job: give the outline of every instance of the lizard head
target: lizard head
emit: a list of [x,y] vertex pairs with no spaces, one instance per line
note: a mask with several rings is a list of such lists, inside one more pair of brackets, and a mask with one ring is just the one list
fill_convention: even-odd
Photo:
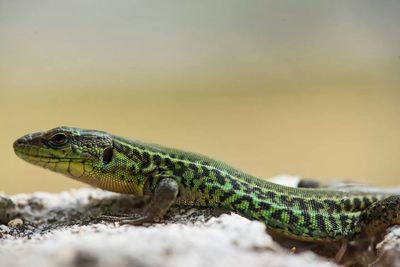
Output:
[[25,135],[14,142],[14,150],[17,156],[28,162],[41,167],[64,174],[77,179],[82,178],[89,175],[96,167],[111,161],[113,156],[113,142],[111,136],[105,132],[67,127],[58,127],[45,132],[39,132]]

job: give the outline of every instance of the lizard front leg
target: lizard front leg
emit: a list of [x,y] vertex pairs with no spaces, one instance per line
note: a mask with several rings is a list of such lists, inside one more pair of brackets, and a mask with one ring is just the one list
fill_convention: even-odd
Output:
[[151,222],[158,218],[162,218],[171,206],[175,201],[179,191],[179,187],[177,182],[171,178],[162,178],[157,184],[149,202],[139,213],[127,216],[103,216],[99,218],[108,221],[116,221],[122,224],[140,225],[147,222]]

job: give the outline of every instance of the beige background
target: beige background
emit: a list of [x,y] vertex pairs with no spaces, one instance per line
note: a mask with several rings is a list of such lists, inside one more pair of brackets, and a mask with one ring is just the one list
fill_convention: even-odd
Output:
[[400,167],[400,30],[400,3],[396,1],[301,1],[157,1],[0,1],[0,191],[11,193],[42,191],[58,191],[83,185],[60,175],[29,165],[16,157],[12,149],[13,140],[28,132],[48,129],[61,125],[100,129],[124,136],[198,152],[220,159],[257,176],[265,178],[284,173],[326,180],[336,177],[382,185],[399,185]]

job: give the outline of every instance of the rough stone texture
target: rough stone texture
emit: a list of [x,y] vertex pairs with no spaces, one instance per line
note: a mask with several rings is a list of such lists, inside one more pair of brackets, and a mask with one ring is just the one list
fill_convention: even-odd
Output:
[[377,251],[378,257],[374,263],[370,266],[400,266],[400,226],[395,226],[388,230],[388,232],[384,238],[382,242],[377,245]]
[[[101,214],[113,214],[134,213],[138,203],[133,197],[89,188],[84,188],[55,194],[37,193],[28,195],[0,196],[0,266],[56,266],[66,267],[73,266],[89,267],[94,266],[210,266],[337,266],[333,261],[319,256],[311,252],[293,253],[288,249],[283,248],[266,233],[264,224],[218,210],[173,207],[163,220],[157,223],[140,226],[121,226],[117,223],[106,223],[95,219]],[[352,244],[351,248],[355,256],[348,257],[354,266],[368,265],[372,262],[374,266],[400,266],[400,228],[393,227],[377,247],[376,257],[373,249],[369,249],[368,253],[356,251],[359,246]],[[289,179],[282,177],[274,181],[295,185],[298,178]]]
[[[262,223],[248,220],[236,214],[222,214],[218,211],[207,209],[206,210],[173,208],[162,222],[139,227],[122,225],[115,223],[94,222],[93,218],[102,213],[108,213],[112,210],[123,213],[129,212],[129,206],[135,202],[133,198],[94,189],[85,188],[56,194],[38,193],[27,195],[3,196],[1,202],[8,207],[6,211],[11,212],[14,219],[9,225],[4,220],[0,226],[0,266],[29,266],[33,263],[37,266],[181,266],[327,266],[336,265],[310,252],[293,255],[287,249],[283,249],[268,236]],[[19,225],[18,219],[22,219],[23,224]]]

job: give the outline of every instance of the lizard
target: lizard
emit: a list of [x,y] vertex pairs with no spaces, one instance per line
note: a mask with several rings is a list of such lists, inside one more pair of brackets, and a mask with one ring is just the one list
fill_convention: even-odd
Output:
[[400,224],[400,196],[382,192],[361,191],[353,190],[349,192],[324,188],[299,188],[284,186],[260,179],[221,162],[199,154],[165,147],[160,145],[131,140],[104,132],[63,126],[46,131],[28,134],[16,140],[13,145],[16,155],[28,162],[105,190],[132,195],[145,200],[146,204],[139,213],[117,216],[103,216],[105,220],[118,221],[122,224],[140,225],[163,217],[172,205],[177,205],[221,208],[264,223],[268,231],[293,240],[321,243],[348,241],[363,237],[370,237],[392,225]]

